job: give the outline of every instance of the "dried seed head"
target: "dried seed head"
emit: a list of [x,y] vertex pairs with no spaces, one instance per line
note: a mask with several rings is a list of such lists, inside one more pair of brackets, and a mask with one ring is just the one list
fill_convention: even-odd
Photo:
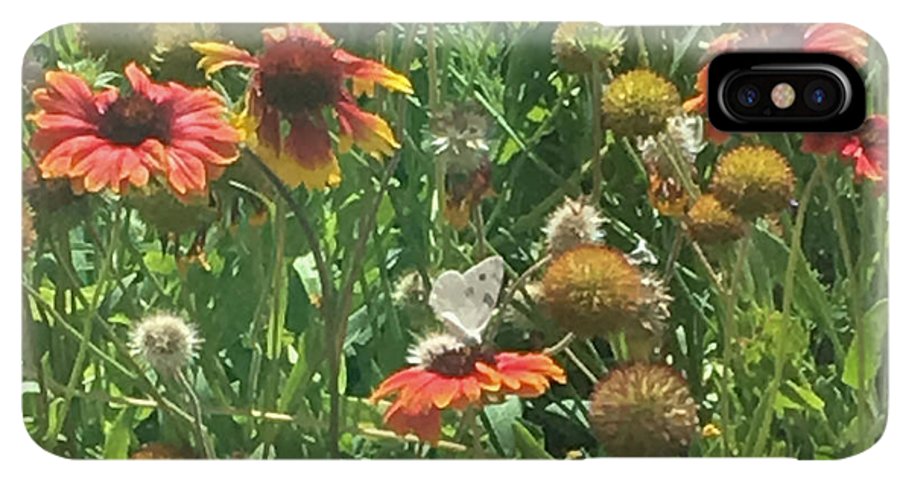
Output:
[[614,370],[598,382],[591,399],[590,420],[595,434],[608,454],[615,456],[642,457],[652,456],[667,457],[686,454],[691,441],[696,434],[698,425],[697,408],[686,381],[677,371],[666,365],[637,363]]
[[739,239],[746,233],[747,225],[745,221],[726,208],[712,195],[707,194],[699,197],[695,203],[688,212],[686,224],[691,237],[699,243],[710,245],[730,242]]
[[481,167],[489,148],[487,140],[489,124],[488,119],[474,103],[464,103],[456,105],[450,105],[434,112],[431,124],[431,145],[436,156],[446,163],[448,174],[460,174],[467,175]]
[[581,244],[563,253],[551,263],[543,280],[544,304],[551,317],[567,330],[585,337],[608,336],[617,332],[657,331],[669,315],[668,306],[671,300],[661,282],[645,274],[620,251],[600,245]]
[[598,72],[605,72],[608,68],[617,66],[624,50],[625,34],[624,29],[605,27],[598,23],[590,22],[564,22],[559,24],[552,37],[551,46],[557,62],[561,69],[570,73],[583,74],[592,74],[595,64]]
[[195,328],[180,317],[166,313],[161,313],[146,317],[133,326],[130,337],[130,343],[133,355],[145,359],[153,369],[162,374],[172,374],[189,364],[202,341]]
[[604,232],[600,229],[606,221],[600,214],[596,208],[586,203],[583,199],[577,200],[566,198],[561,206],[549,215],[545,229],[549,250],[552,255],[556,256],[575,246],[586,243],[595,243],[603,238]]

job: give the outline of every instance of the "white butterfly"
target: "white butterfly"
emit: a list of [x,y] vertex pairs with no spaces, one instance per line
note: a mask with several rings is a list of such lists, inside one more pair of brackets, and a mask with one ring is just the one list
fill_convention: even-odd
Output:
[[434,281],[429,300],[429,304],[435,313],[444,324],[449,332],[461,340],[470,342],[481,343],[483,332],[487,325],[498,299],[503,280],[504,262],[500,256],[493,256],[486,259],[462,273],[454,270],[444,272]]

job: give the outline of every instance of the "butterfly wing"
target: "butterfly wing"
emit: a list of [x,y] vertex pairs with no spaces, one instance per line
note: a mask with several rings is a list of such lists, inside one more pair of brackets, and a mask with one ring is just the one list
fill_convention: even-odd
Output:
[[481,341],[481,334],[490,319],[492,311],[497,302],[503,279],[503,259],[498,256],[493,256],[472,267],[464,273],[449,271],[442,273],[434,282],[429,300],[429,304],[437,315],[451,332],[459,337]]

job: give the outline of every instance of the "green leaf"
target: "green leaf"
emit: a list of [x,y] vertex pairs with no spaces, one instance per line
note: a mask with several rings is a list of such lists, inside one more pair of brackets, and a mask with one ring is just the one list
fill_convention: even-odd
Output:
[[780,415],[782,415],[785,409],[796,410],[802,410],[804,407],[787,396],[780,392],[778,392],[774,401],[773,406],[776,412]]
[[515,451],[516,445],[515,437],[513,431],[513,425],[522,414],[522,407],[521,400],[517,397],[511,396],[504,402],[500,404],[496,404],[485,407],[484,411],[491,425],[485,425],[485,428],[492,428],[497,437],[500,445],[506,454]]
[[786,383],[799,397],[808,407],[818,412],[822,412],[825,406],[825,402],[809,388],[804,386],[799,385],[792,381],[788,380]]
[[307,326],[314,311],[307,291],[300,277],[300,272],[295,268],[288,271],[288,294],[286,311],[285,316],[285,328],[290,331],[296,334],[302,333]]
[[512,428],[515,439],[515,443],[517,450],[521,453],[523,458],[544,459],[551,459],[552,457],[546,452],[542,443],[518,420],[512,423]]
[[168,275],[174,273],[177,269],[177,265],[174,256],[166,255],[159,251],[150,251],[144,254],[143,260],[145,264],[150,272],[162,275]]
[[856,332],[850,346],[845,359],[842,379],[843,383],[855,389],[859,389],[860,369],[860,350],[862,342],[862,353],[864,357],[864,362],[862,376],[864,382],[869,383],[873,380],[882,364],[882,350],[887,332],[887,323],[888,303],[887,299],[882,299],[872,306],[865,314],[861,320],[864,326],[863,334],[864,338],[860,340],[860,332]]
[[114,422],[106,425],[105,432],[105,438],[103,450],[103,458],[110,459],[123,459],[127,458],[131,439],[131,427],[134,416],[134,408],[130,407],[125,407],[119,414]]

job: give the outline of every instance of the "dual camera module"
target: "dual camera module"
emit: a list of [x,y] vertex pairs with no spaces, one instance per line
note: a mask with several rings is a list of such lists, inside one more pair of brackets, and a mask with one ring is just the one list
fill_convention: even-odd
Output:
[[865,101],[864,84],[859,74],[848,62],[837,56],[828,54],[806,53],[757,52],[753,53],[727,53],[714,58],[709,67],[709,92],[716,92],[715,100],[709,103],[709,118],[716,128],[727,131],[849,131],[861,126],[865,116]]

